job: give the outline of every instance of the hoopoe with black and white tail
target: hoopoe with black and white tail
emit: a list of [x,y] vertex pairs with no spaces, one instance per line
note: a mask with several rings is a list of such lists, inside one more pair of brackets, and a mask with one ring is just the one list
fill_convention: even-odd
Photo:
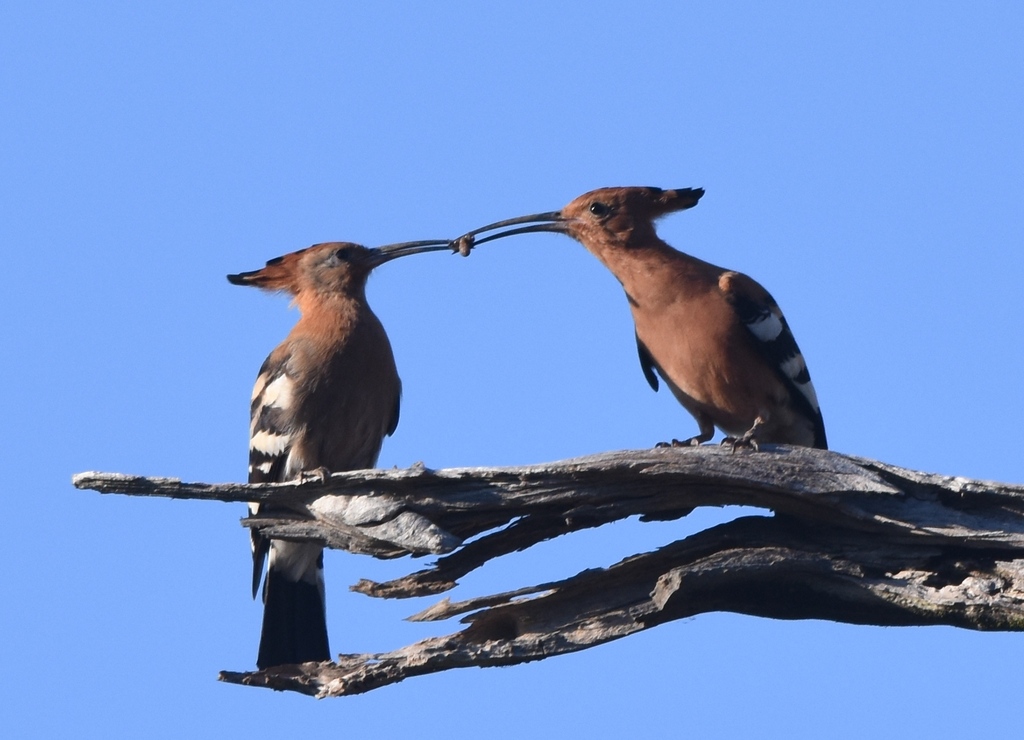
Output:
[[[578,197],[561,210],[500,221],[474,230],[452,242],[452,247],[466,255],[473,245],[512,235],[543,231],[563,233],[578,241],[607,267],[623,286],[634,320],[641,368],[650,386],[657,391],[661,377],[681,404],[696,418],[700,433],[684,441],[672,440],[672,446],[698,444],[712,439],[716,426],[724,431],[735,447],[768,442],[827,448],[824,422],[806,364],[784,316],[772,296],[754,280],[741,273],[724,269],[672,248],[657,236],[654,224],[659,217],[695,206],[705,191],[701,188],[668,190],[650,187],[620,187],[595,190]],[[512,226],[519,226],[477,240],[477,234]]]
[[[290,334],[264,361],[252,392],[251,406],[249,483],[292,480],[307,471],[341,471],[374,467],[385,436],[391,435],[398,425],[401,386],[389,340],[382,325],[366,302],[365,287],[371,270],[392,259],[421,252],[448,249],[448,241],[420,241],[370,248],[350,243],[322,243],[269,261],[263,269],[228,276],[230,283],[289,293],[302,315]],[[270,554],[263,588],[264,614],[257,664],[260,669],[278,665],[330,660],[324,601],[323,550],[319,545],[268,540],[251,529],[253,556],[253,597],[258,592],[265,558]],[[261,507],[252,503],[250,510],[255,514]]]

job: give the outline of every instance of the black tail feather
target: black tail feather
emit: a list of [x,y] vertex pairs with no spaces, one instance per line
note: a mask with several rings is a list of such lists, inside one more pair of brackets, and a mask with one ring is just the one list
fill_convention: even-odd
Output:
[[258,668],[263,669],[277,665],[331,660],[325,616],[325,607],[321,590],[316,585],[302,581],[289,581],[279,571],[268,569],[265,587],[265,601],[263,623],[257,663]]

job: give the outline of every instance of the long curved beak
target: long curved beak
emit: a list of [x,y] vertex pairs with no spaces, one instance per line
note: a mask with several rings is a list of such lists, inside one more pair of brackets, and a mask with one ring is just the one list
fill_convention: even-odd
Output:
[[[451,248],[461,251],[462,246],[469,248],[490,241],[519,234],[547,231],[562,233],[566,233],[566,220],[559,210],[507,219],[489,224],[466,233],[451,242]],[[475,238],[478,234],[519,224],[531,224],[493,234],[480,239]]]
[[425,252],[438,251],[451,249],[449,240],[422,240],[384,245],[373,249],[373,268],[397,258]]

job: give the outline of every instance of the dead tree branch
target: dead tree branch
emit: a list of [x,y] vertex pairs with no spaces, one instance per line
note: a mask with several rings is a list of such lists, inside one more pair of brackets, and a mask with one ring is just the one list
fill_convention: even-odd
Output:
[[785,619],[817,618],[861,624],[894,625],[944,624],[979,630],[1024,630],[1024,487],[922,473],[831,452],[778,446],[751,453],[710,447],[619,452],[527,467],[356,471],[282,484],[186,484],[177,480],[90,473],[75,475],[74,485],[103,492],[229,501],[266,501],[291,508],[294,516],[246,519],[243,523],[275,538],[312,541],[381,558],[429,554],[441,555],[433,565],[385,584],[362,580],[353,589],[377,597],[399,598],[446,592],[463,576],[495,558],[560,535],[637,515],[644,520],[676,519],[701,506],[745,505],[766,510],[766,516],[747,516],[604,568],[595,568],[566,579],[461,602],[443,600],[412,619],[440,620],[463,614],[464,630],[386,653],[341,656],[339,662],[274,668],[268,671],[220,674],[223,680],[324,696],[360,693],[416,675],[465,666],[508,665],[576,651],[686,616],[721,610]]

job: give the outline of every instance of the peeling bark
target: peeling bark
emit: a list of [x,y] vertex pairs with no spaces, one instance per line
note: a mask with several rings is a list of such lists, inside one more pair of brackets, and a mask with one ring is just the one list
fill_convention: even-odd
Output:
[[433,565],[384,584],[363,580],[353,588],[371,596],[398,598],[440,593],[456,587],[458,579],[494,558],[564,534],[637,515],[646,520],[677,519],[699,506],[742,505],[766,509],[766,516],[746,516],[604,568],[591,569],[565,579],[460,602],[443,600],[412,618],[426,622],[462,616],[463,630],[387,653],[341,656],[338,662],[278,667],[265,671],[221,674],[222,680],[323,696],[360,693],[416,675],[465,666],[509,665],[576,651],[686,616],[721,610],[782,619],[814,618],[861,624],[892,625],[942,624],[981,630],[1024,630],[1024,487],[922,473],[828,451],[765,445],[758,454],[711,447],[626,451],[526,467],[354,471],[282,484],[186,484],[177,480],[90,473],[75,475],[74,485],[104,492],[228,501],[266,501],[291,508],[295,516],[255,517],[242,522],[276,538],[312,541],[381,558],[428,554],[442,555]]

